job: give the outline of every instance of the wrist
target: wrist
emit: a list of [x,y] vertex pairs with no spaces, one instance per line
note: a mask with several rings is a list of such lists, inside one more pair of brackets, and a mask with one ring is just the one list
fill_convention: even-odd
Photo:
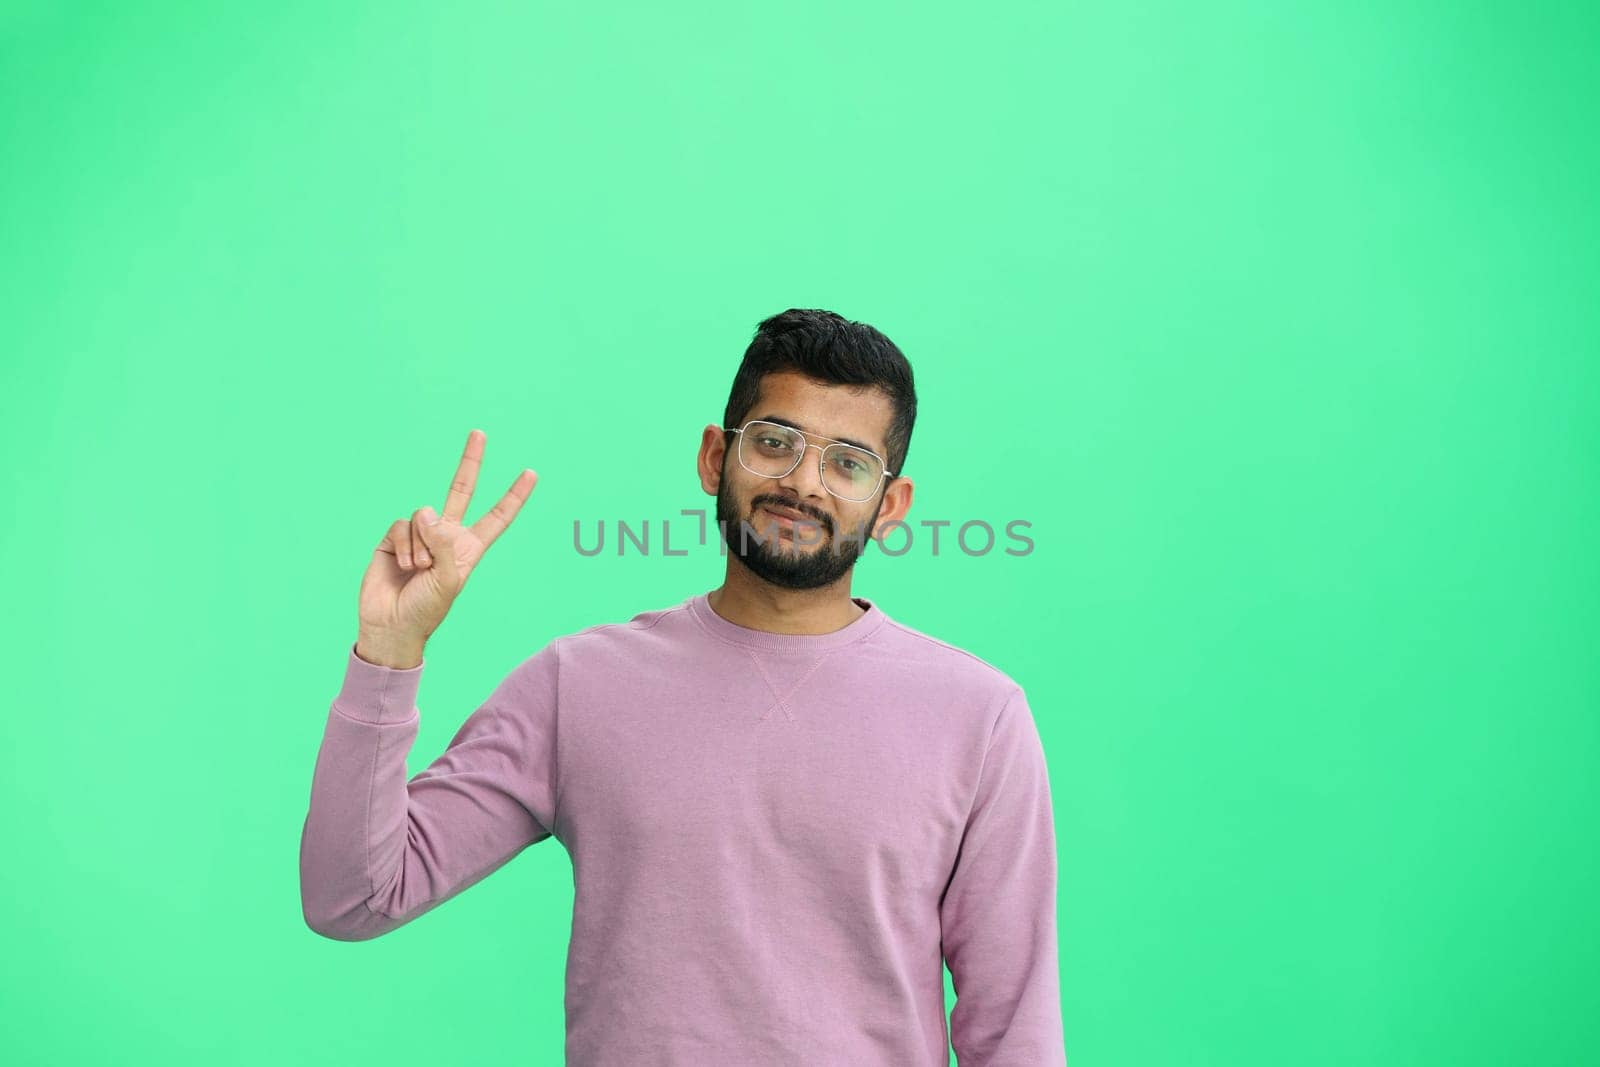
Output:
[[401,670],[413,669],[420,666],[423,658],[424,642],[369,634],[359,634],[354,650],[357,657],[371,664]]

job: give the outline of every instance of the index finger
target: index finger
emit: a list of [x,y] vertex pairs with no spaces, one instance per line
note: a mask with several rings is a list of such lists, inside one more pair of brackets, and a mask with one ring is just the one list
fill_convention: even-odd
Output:
[[460,522],[464,517],[474,490],[483,454],[485,436],[481,430],[471,429],[469,433],[465,448],[448,491],[442,517]]

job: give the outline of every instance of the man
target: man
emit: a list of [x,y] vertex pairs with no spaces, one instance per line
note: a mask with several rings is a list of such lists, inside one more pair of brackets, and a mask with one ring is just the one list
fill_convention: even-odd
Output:
[[[672,606],[558,637],[513,669],[431,765],[407,782],[404,762],[417,732],[422,650],[477,561],[517,514],[538,476],[526,469],[487,516],[463,526],[485,439],[473,430],[440,515],[425,507],[393,525],[375,551],[361,589],[358,633],[317,759],[300,860],[304,916],[312,930],[337,940],[369,940],[411,921],[490,874],[530,844],[555,836],[574,861],[575,896],[566,975],[566,1062],[584,1067],[816,1064],[867,1067],[947,1065],[951,1044],[962,1067],[1065,1065],[1057,976],[1055,841],[1045,760],[1023,689],[990,663],[892,620],[875,601],[850,595],[853,566],[873,530],[908,513],[914,485],[902,473],[916,409],[912,372],[900,349],[874,328],[822,310],[791,309],[761,322],[734,380],[723,425],[704,428],[697,466],[728,546],[724,584]],[[957,995],[946,1033],[942,963],[948,963]]]

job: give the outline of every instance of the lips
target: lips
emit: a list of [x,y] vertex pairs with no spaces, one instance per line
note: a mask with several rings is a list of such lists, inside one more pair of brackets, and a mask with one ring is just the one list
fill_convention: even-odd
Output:
[[[799,536],[800,525],[804,524],[809,531],[826,531],[832,528],[824,522],[790,508],[773,505],[762,505],[762,509],[773,516],[779,530],[786,536]],[[819,536],[815,532],[812,537]]]

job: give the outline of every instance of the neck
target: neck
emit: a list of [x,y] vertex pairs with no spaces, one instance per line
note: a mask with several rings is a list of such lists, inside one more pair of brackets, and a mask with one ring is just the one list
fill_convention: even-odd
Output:
[[825,634],[843,628],[862,616],[865,610],[851,598],[849,572],[832,585],[806,590],[788,589],[761,580],[730,561],[723,585],[708,594],[708,603],[717,614],[731,622],[752,629],[785,634]]

